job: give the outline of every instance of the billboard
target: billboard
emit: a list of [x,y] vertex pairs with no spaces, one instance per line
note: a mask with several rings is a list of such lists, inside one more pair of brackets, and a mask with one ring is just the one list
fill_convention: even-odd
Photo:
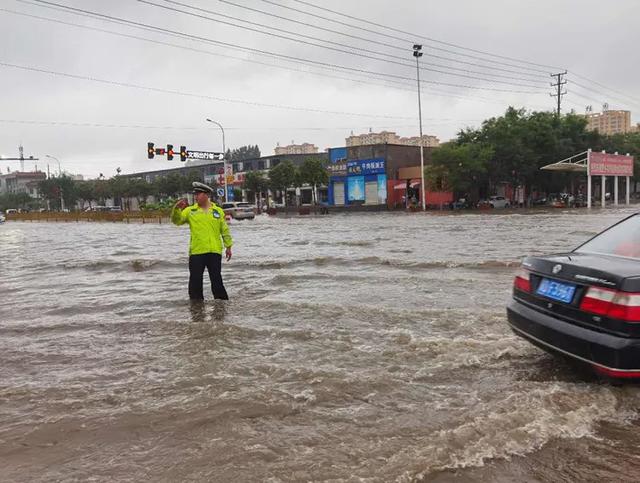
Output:
[[349,202],[354,201],[365,201],[365,183],[364,176],[351,176],[347,178],[347,196]]
[[588,174],[592,176],[633,176],[634,168],[634,159],[632,156],[628,156],[596,152],[589,152],[589,163]]
[[377,179],[378,183],[378,204],[385,204],[387,201],[387,178],[384,174],[382,175],[378,175]]

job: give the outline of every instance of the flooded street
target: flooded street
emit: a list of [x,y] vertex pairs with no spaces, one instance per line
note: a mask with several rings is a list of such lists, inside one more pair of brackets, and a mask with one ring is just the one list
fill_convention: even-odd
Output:
[[8,222],[0,226],[0,480],[5,481],[346,481],[637,481],[640,458],[639,386],[612,386],[514,337],[506,322],[505,305],[510,296],[513,276],[523,256],[569,250],[633,210],[611,209],[499,214],[368,214],[286,219],[263,218],[230,224],[235,243],[233,260],[222,267],[231,302],[214,302],[208,291],[204,307],[191,307],[187,297],[189,229],[170,225]]

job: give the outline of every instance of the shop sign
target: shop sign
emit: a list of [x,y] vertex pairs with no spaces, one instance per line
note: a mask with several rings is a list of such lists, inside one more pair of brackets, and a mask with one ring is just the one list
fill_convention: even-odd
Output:
[[361,160],[347,161],[347,175],[368,175],[385,174],[385,163],[384,159],[380,158],[373,159]]
[[334,164],[330,164],[326,166],[330,176],[345,176],[347,173],[347,165],[346,161],[341,161]]

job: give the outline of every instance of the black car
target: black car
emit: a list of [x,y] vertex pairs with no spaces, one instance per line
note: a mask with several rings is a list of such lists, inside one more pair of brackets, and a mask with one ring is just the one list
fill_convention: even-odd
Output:
[[526,258],[514,280],[513,297],[507,308],[508,322],[515,333],[532,343],[551,352],[560,353],[591,365],[599,374],[614,378],[640,378],[640,214],[635,214],[612,226],[569,253]]

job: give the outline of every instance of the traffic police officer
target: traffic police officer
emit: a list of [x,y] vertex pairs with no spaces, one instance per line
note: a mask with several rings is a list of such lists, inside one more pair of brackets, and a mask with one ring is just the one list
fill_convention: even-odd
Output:
[[189,255],[189,297],[193,300],[203,300],[203,275],[205,266],[209,273],[213,295],[215,299],[229,300],[223,282],[221,272],[221,267],[223,244],[226,251],[226,261],[230,260],[232,256],[231,249],[233,242],[225,217],[224,211],[209,200],[214,190],[205,184],[193,181],[193,187],[195,203],[189,206],[187,199],[180,199],[174,207],[171,216],[172,222],[177,225],[189,224],[191,233]]

